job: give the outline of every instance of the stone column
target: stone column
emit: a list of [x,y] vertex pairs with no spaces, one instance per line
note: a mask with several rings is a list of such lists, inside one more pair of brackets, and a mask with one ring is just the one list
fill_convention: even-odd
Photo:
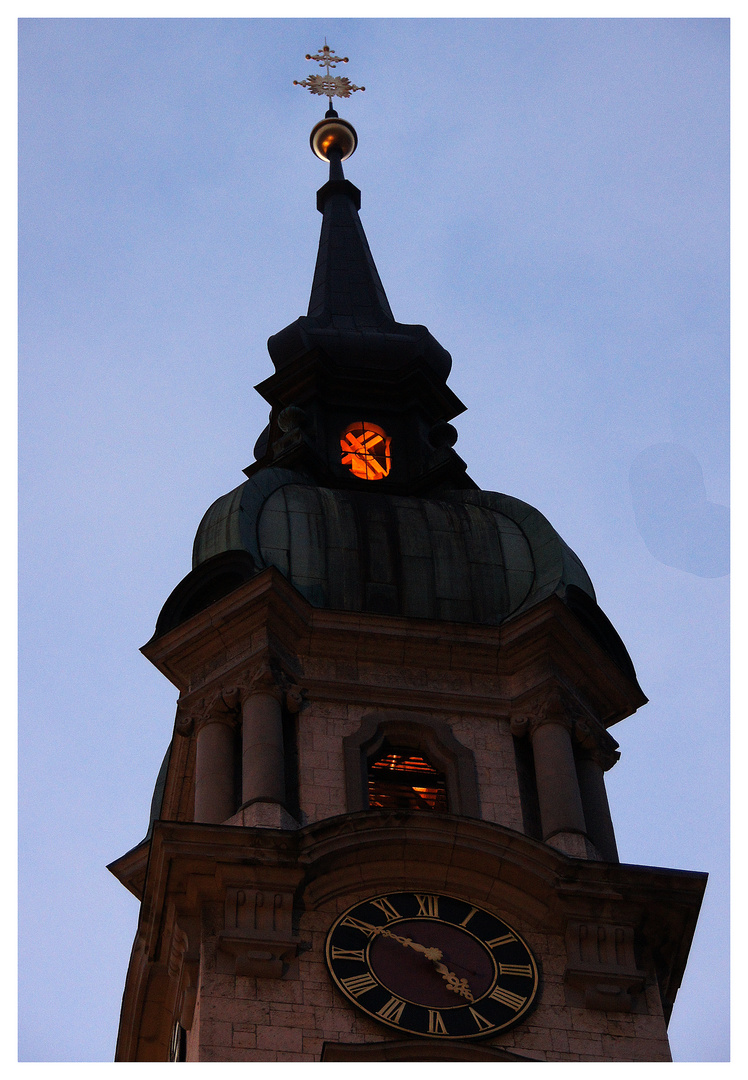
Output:
[[206,715],[197,726],[196,745],[195,796],[194,818],[195,822],[222,823],[231,817],[235,810],[234,781],[234,717],[229,713],[216,710]]
[[285,779],[281,691],[265,682],[245,694],[242,701],[242,806],[255,802],[267,802],[282,805],[285,801]]
[[587,858],[589,854],[586,839],[586,825],[579,785],[571,733],[572,722],[557,695],[550,695],[534,708],[531,716],[514,720],[512,726],[514,734],[528,733],[532,744],[536,785],[541,822],[542,837],[545,842],[574,857]]
[[536,780],[544,841],[548,841],[557,833],[568,832],[585,833],[586,826],[577,776],[570,730],[570,726],[555,717],[532,724],[531,737],[535,767]]
[[618,759],[617,744],[602,726],[592,722],[578,721],[575,725],[575,735],[580,745],[577,761],[577,769],[588,837],[603,860],[614,862],[619,861],[615,837],[603,775]]

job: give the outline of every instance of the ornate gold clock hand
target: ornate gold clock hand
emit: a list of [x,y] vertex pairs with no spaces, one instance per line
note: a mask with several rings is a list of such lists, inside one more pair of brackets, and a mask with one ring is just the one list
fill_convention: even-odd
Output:
[[403,945],[421,953],[432,963],[436,971],[441,974],[449,990],[471,1001],[475,1000],[466,978],[461,979],[440,962],[443,957],[442,951],[435,947],[427,947],[409,938],[403,937],[383,928],[378,928],[378,934],[388,937]]
[[447,985],[447,989],[471,1001],[475,1001],[466,978],[460,979],[456,974],[452,972],[443,964],[438,962],[434,962],[434,967],[442,976]]
[[382,935],[393,939],[404,945],[424,954],[428,960],[433,962],[441,959],[443,954],[438,948],[424,946],[419,943],[382,928],[378,928],[378,933]]

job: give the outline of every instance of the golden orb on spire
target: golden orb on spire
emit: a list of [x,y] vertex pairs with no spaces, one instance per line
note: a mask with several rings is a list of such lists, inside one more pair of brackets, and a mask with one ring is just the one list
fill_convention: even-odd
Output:
[[310,145],[316,156],[322,160],[329,161],[331,151],[336,150],[339,154],[342,162],[351,156],[357,147],[357,134],[352,125],[347,121],[336,116],[324,119],[316,124],[310,135]]

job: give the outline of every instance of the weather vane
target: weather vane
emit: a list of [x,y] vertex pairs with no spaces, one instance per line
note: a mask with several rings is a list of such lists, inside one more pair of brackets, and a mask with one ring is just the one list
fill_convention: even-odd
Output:
[[294,80],[294,85],[298,85],[309,89],[312,94],[327,96],[331,109],[333,97],[349,98],[354,91],[364,91],[366,87],[353,85],[347,77],[336,75],[331,75],[331,69],[336,67],[340,63],[348,63],[348,57],[340,57],[333,53],[326,41],[322,49],[315,55],[306,54],[306,59],[318,62],[320,66],[326,68],[326,73],[322,75],[318,74],[312,75],[302,81]]

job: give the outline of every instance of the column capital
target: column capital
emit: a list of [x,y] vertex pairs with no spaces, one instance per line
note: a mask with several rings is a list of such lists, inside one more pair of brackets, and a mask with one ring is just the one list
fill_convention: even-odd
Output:
[[282,703],[284,694],[284,683],[289,681],[283,672],[267,659],[257,665],[242,672],[235,681],[235,691],[242,704],[250,697],[257,694],[270,695]]
[[265,659],[255,667],[247,669],[238,676],[231,692],[240,704],[244,703],[249,697],[259,694],[271,696],[292,713],[299,712],[303,705],[304,689],[277,664],[270,660]]
[[545,689],[535,694],[521,705],[516,715],[510,718],[510,727],[512,734],[518,737],[528,735],[532,738],[536,730],[542,726],[550,724],[557,725],[564,728],[571,733],[573,728],[575,707],[571,696],[556,686]]
[[175,732],[183,737],[198,731],[208,723],[222,723],[232,727],[236,722],[238,713],[238,700],[233,689],[218,690],[211,694],[198,696],[178,701]]

